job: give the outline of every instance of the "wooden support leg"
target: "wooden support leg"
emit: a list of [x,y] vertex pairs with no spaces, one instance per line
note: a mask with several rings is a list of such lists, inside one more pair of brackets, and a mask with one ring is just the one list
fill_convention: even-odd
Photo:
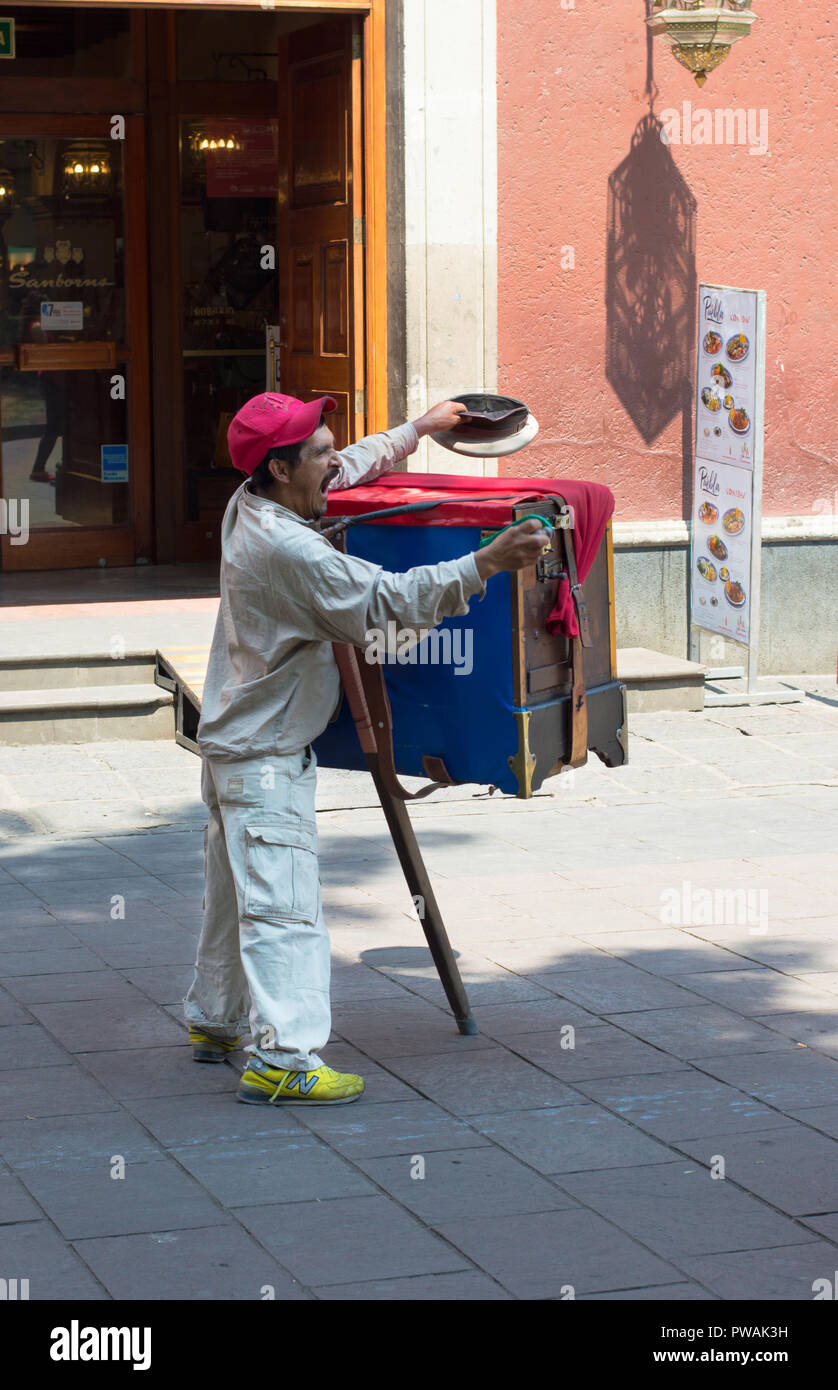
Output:
[[409,890],[415,901],[419,897],[424,908],[420,913],[421,924],[444,990],[461,1033],[474,1036],[478,1030],[471,1013],[469,1003],[415,835],[405,803],[394,797],[384,784],[380,775],[377,754],[367,754],[367,760]]

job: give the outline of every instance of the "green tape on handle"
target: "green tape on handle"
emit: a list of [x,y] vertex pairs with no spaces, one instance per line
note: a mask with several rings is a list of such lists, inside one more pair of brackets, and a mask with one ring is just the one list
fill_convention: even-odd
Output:
[[528,514],[501,528],[481,541],[478,548],[481,548],[491,543],[500,535],[512,527],[520,525],[523,522],[530,519],[534,519],[540,522],[547,531],[554,529],[553,521],[538,514]]

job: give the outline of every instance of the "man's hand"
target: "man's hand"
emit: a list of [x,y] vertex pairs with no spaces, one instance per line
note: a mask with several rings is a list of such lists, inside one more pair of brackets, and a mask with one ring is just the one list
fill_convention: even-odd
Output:
[[534,519],[530,518],[506,529],[489,544],[474,552],[478,572],[483,582],[492,575],[501,571],[516,571],[536,564],[543,549],[551,540],[550,533]]
[[462,416],[469,413],[463,403],[455,401],[445,401],[434,406],[428,412],[413,423],[419,437],[452,429],[459,423]]

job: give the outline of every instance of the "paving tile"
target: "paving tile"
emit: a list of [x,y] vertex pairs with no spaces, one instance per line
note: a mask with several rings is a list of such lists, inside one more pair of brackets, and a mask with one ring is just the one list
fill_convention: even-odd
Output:
[[[196,954],[197,936],[173,925],[169,927],[148,929],[137,933],[127,925],[127,921],[109,926],[79,926],[75,928],[76,934],[98,957],[97,965],[101,968],[101,962],[117,969],[146,965],[193,964]],[[112,926],[116,926],[120,929],[114,933]]]
[[838,994],[838,971],[821,971],[809,973],[798,971],[798,976],[801,981],[819,992],[826,992],[832,995]]
[[185,1030],[136,991],[133,998],[102,998],[95,1001],[33,1003],[30,1007],[33,1014],[63,1046],[73,1053],[103,1051],[124,1048],[150,1047],[182,1043]]
[[442,1274],[341,1284],[315,1288],[312,1292],[319,1299],[325,1301],[436,1301],[440,1302],[511,1301],[511,1296],[489,1277],[477,1271],[464,1271],[460,1273]]
[[705,972],[680,977],[680,982],[698,995],[706,997],[745,1016],[764,1018],[767,1024],[772,1024],[767,1015],[785,1013],[789,1011],[836,1007],[836,1003],[826,988],[818,989],[815,976],[811,984],[769,968],[753,966],[741,971]]
[[779,1053],[752,1054],[746,1057],[706,1056],[696,1060],[696,1065],[704,1072],[730,1083],[781,1111],[796,1110],[834,1103],[838,1078],[838,1068],[831,1058],[821,1057],[806,1048]]
[[680,1069],[682,1063],[660,1048],[648,1045],[609,1023],[600,1022],[596,1027],[580,1027],[572,1033],[540,1033],[507,1038],[506,1046],[556,1077],[571,1083],[598,1077],[614,1077],[645,1072],[654,1073]]
[[674,1284],[683,1278],[679,1270],[650,1252],[595,1213],[578,1209],[447,1222],[439,1229],[461,1251],[520,1299],[566,1299],[569,1286],[579,1295],[612,1289]]
[[97,1082],[72,1065],[61,1068],[60,1073],[50,1066],[25,1070],[25,1085],[19,1070],[0,1072],[0,1121],[11,1121],[29,1116],[82,1115],[115,1109],[117,1103]]
[[838,1141],[815,1132],[799,1122],[748,1134],[708,1136],[699,1140],[682,1141],[680,1146],[706,1165],[714,1154],[724,1157],[726,1178],[754,1193],[780,1210],[796,1216],[833,1211],[838,1203]]
[[390,1001],[386,1000],[336,1005],[332,1011],[333,1030],[342,1038],[364,1052],[392,1057],[436,1053],[446,1050],[462,1055],[476,1047],[485,1046],[485,1040],[461,1035],[451,1014],[424,1001],[407,997]]
[[838,1244],[838,1211],[825,1214],[801,1218],[802,1225]]
[[596,969],[614,968],[614,957],[593,945],[587,944],[577,938],[561,935],[554,931],[547,936],[523,940],[505,939],[492,942],[485,946],[486,955],[505,968],[537,981],[560,972],[591,972]]
[[723,1055],[726,1051],[738,1055],[788,1050],[792,1044],[783,1035],[729,1010],[713,1005],[704,1004],[686,1009],[660,1009],[616,1015],[622,1028],[677,1058],[691,1060],[703,1054]]
[[810,1107],[798,1111],[792,1108],[788,1109],[786,1113],[789,1118],[799,1120],[811,1127],[833,1138],[838,1139],[838,1104]]
[[137,997],[133,986],[116,971],[102,969],[61,974],[39,974],[9,978],[5,982],[5,988],[19,1000],[27,1004],[115,998]]
[[813,1301],[816,1280],[828,1280],[834,1291],[835,1265],[835,1245],[817,1240],[792,1246],[698,1257],[680,1257],[678,1263],[683,1272],[714,1292],[724,1301],[752,1300],[765,1301]]
[[667,1008],[680,1005],[690,1007],[701,1002],[700,996],[670,980],[661,978],[633,965],[609,959],[609,968],[542,976],[541,982],[558,995],[576,1002],[598,1014],[615,1014],[647,1009]]
[[228,1065],[197,1065],[192,1061],[191,1046],[187,1045],[158,1048],[146,1048],[79,1054],[79,1060],[116,1099],[170,1095],[194,1095],[217,1091],[230,1091],[232,1104],[237,1082],[236,1072]]
[[804,1043],[810,1048],[833,1057],[838,1057],[838,1012],[833,1008],[827,1011],[816,1012],[800,1010],[785,1014],[773,1013],[758,1020],[792,1040]]
[[38,925],[16,925],[11,922],[5,922],[0,937],[3,953],[30,952],[34,954],[63,949],[72,948],[78,944],[74,936],[53,920],[52,924]]
[[419,1222],[385,1195],[238,1208],[237,1217],[294,1277],[307,1286],[324,1286],[456,1271],[470,1268],[469,1262],[442,1239],[423,1228]]
[[51,836],[28,838],[25,848],[12,845],[5,846],[2,855],[2,867],[15,878],[24,883],[53,882],[106,879],[120,871],[129,873],[129,867],[124,859],[99,842],[87,840],[57,840]]
[[[461,1058],[449,1055],[384,1057],[383,1064],[409,1083],[417,1091],[455,1115],[468,1116],[496,1109],[500,1101],[510,1110],[582,1103],[582,1097],[543,1071],[499,1047],[485,1047],[481,1050],[465,1052]],[[527,1035],[529,1039],[540,1035]]]
[[[813,918],[804,924],[806,931],[799,931],[796,923],[789,934],[744,935],[740,933],[732,934],[724,943],[730,953],[737,952],[740,958],[735,968],[742,968],[742,958],[776,969],[790,975],[801,976],[820,971],[829,972],[838,970],[838,942],[812,932]],[[834,924],[834,918],[824,919],[824,924],[831,930]],[[701,969],[702,965],[695,965],[693,969]]]
[[[490,962],[480,971],[475,967],[467,969],[457,962],[473,1010],[488,1005],[543,999],[549,1000],[549,992],[534,981],[522,978]],[[447,1006],[444,990],[434,967],[419,970],[397,967],[379,967],[392,981],[442,1007]]]
[[785,1125],[785,1116],[750,1095],[692,1069],[654,1075],[625,1076],[616,1079],[582,1081],[578,1083],[578,1090],[659,1139],[672,1141],[714,1133],[739,1132]]
[[133,986],[155,1002],[164,1005],[181,1003],[191,983],[194,972],[194,966],[191,962],[167,965],[135,967],[125,967],[121,973]]
[[16,1001],[11,994],[4,989],[0,989],[0,1027],[18,1027],[32,1022],[31,1016]]
[[[713,1180],[709,1171],[686,1158],[674,1163],[650,1167],[616,1168],[601,1172],[565,1174],[557,1180],[561,1188],[585,1206],[590,1207],[649,1248],[681,1265],[683,1256],[801,1244],[801,1227],[723,1179]],[[712,1153],[725,1152],[723,1146]]]
[[4,1121],[0,1130],[0,1150],[9,1166],[16,1171],[36,1167],[60,1166],[64,1168],[107,1165],[114,1154],[120,1154],[134,1162],[148,1163],[162,1156],[159,1147],[131,1117],[119,1109],[105,1113],[59,1115]]
[[578,927],[592,929],[594,923],[604,931],[611,931],[649,928],[654,924],[648,914],[618,902],[608,894],[595,889],[582,893],[556,887],[549,892],[528,891],[525,887],[514,895],[496,895],[491,887],[487,889],[505,909],[525,911],[571,935],[575,935]]
[[553,994],[548,994],[546,998],[509,1004],[482,1005],[476,1017],[480,1034],[502,1043],[509,1037],[538,1032],[554,1032],[569,1024],[573,1026],[595,1026],[599,1021],[595,1014],[564,998],[558,998]]
[[629,1163],[654,1164],[671,1162],[673,1151],[595,1104],[582,1104],[550,1109],[473,1116],[469,1122],[486,1138],[515,1154],[541,1173],[554,1174],[624,1166]]
[[442,1109],[417,1098],[407,1101],[397,1101],[368,1106],[362,1101],[350,1107],[305,1109],[301,1106],[295,1108],[301,1122],[335,1149],[356,1161],[362,1158],[433,1153],[440,1151],[485,1145],[487,1141],[461,1120],[453,1118]]
[[73,972],[102,970],[102,961],[94,953],[82,946],[34,954],[27,951],[7,952],[0,952],[0,979],[8,987],[8,978],[52,974],[62,975]]
[[92,1301],[107,1300],[108,1295],[76,1254],[45,1220],[37,1220],[4,1227],[2,1231],[3,1261],[5,1268],[16,1272],[12,1277],[29,1279],[29,1300],[34,1301]]
[[[19,1178],[9,1171],[2,1171],[0,1175],[0,1227],[10,1224],[38,1220],[44,1215],[38,1205],[34,1202]],[[0,1230],[0,1243],[2,1243],[5,1233]]]
[[[574,1205],[574,1201],[514,1157],[492,1146],[382,1158],[358,1158],[357,1163],[375,1182],[429,1225],[436,1226],[452,1220],[554,1210]],[[416,1160],[421,1158],[423,1166],[421,1170]],[[423,1176],[413,1176],[422,1170]]]
[[5,1067],[24,1069],[44,1067],[62,1067],[71,1063],[71,1058],[49,1035],[46,1030],[36,1023],[28,1023],[22,1026],[9,1026],[0,1028],[0,1057]]
[[675,1284],[638,1289],[619,1290],[581,1296],[586,1301],[642,1301],[663,1302],[686,1301],[717,1301],[717,1297],[701,1288],[697,1283],[679,1283]]
[[308,1132],[299,1117],[299,1107],[266,1106],[262,1107],[235,1103],[231,1094],[218,1092],[195,1095],[179,1095],[154,1098],[126,1098],[122,1103],[142,1126],[157,1138],[164,1148],[200,1147],[271,1138],[277,1135],[291,1135],[306,1136]]
[[360,963],[349,966],[336,966],[333,961],[331,976],[331,997],[334,1004],[357,1001],[399,998],[404,994],[397,981],[388,978],[380,972],[364,964]]
[[231,1222],[196,1228],[76,1240],[73,1247],[116,1301],[141,1299],[154,1301],[261,1300],[268,1297],[267,1288],[273,1290],[272,1297],[279,1301],[305,1301],[309,1295],[237,1224]]
[[368,1195],[376,1189],[343,1158],[329,1149],[323,1142],[305,1131],[242,1140],[173,1147],[169,1151],[197,1180],[201,1185],[226,1207],[250,1206],[257,1202],[293,1203]]
[[203,1189],[171,1160],[164,1156],[153,1162],[127,1162],[124,1179],[113,1179],[109,1163],[103,1161],[88,1167],[64,1164],[59,1167],[40,1166],[20,1169],[19,1177],[66,1239],[180,1229],[216,1224],[219,1214],[218,1208]]
[[[741,956],[695,937],[684,931],[662,929],[658,931],[610,933],[593,935],[589,939],[603,950],[651,973],[665,977],[673,977],[704,970],[743,969]],[[587,934],[580,933],[580,940],[588,940]]]

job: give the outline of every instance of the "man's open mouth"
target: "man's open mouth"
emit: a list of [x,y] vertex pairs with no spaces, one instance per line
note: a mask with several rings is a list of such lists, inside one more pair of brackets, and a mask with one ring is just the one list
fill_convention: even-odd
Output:
[[331,483],[337,476],[340,470],[338,466],[332,466],[327,470],[320,488],[321,495],[326,496]]

